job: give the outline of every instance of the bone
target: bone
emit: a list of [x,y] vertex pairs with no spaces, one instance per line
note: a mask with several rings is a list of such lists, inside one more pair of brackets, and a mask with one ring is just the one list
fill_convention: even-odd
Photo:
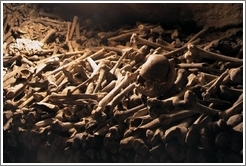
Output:
[[3,131],[8,131],[10,129],[13,119],[13,117],[12,117],[8,119],[6,123],[4,123],[3,127]]
[[148,123],[154,119],[149,115],[148,114],[146,115],[139,116],[132,118],[131,119],[129,122],[129,129],[134,131],[135,130],[136,130],[140,127]]
[[[84,59],[84,57],[79,57],[81,58],[76,59],[76,61],[73,61],[66,64],[62,66],[61,66],[50,73],[49,72],[50,76],[52,74],[54,74],[62,70],[66,67],[70,66],[71,65],[75,65],[80,62],[80,61]],[[74,91],[82,87],[89,82],[96,76],[94,75],[92,76],[85,81],[78,85],[74,90]],[[104,50],[105,49],[103,49],[99,50],[99,51],[95,53],[90,56],[92,59],[92,57],[96,57],[102,55]]]
[[242,134],[243,130],[243,122],[240,122],[240,123],[233,127],[233,130],[237,132],[241,132]]
[[67,131],[73,127],[75,125],[73,123],[69,122],[61,122],[58,120],[54,120],[51,124],[51,129],[58,132],[62,132]]
[[119,59],[115,65],[110,71],[113,75],[114,74],[116,69],[117,69],[124,58],[128,55],[130,51],[132,51],[131,47],[130,49],[123,49],[122,51],[122,55]]
[[[176,76],[174,67],[174,63],[172,60],[167,62],[167,61],[163,60],[165,61],[161,63],[157,61],[159,58],[155,58],[155,56],[153,53],[153,60],[151,57],[149,61],[146,61],[140,70],[141,77],[138,78],[137,85],[136,84],[137,89],[140,93],[150,97],[157,97],[163,95],[170,90],[173,85],[173,83],[175,80],[175,76]],[[169,67],[168,67],[160,72],[158,69],[160,65],[161,64],[165,63],[163,64],[169,64]],[[140,78],[143,76],[145,79]],[[164,77],[162,75],[163,73]],[[154,77],[152,76],[155,75]],[[153,63],[153,67],[152,65]]]
[[75,85],[78,85],[79,84],[85,80],[88,79],[88,75],[87,75],[85,67],[84,68],[85,63],[83,62],[80,63],[82,64],[78,64],[69,66],[65,69],[63,69],[63,70],[64,75],[69,79],[67,80]]
[[197,77],[198,75],[198,79],[199,77],[204,80],[201,81],[205,80],[203,81],[205,81],[204,84],[207,82],[209,82],[216,79],[218,76],[216,75],[211,74],[204,72],[198,72]]
[[[29,102],[26,102],[32,100],[33,100],[32,95],[32,93],[28,92],[30,93],[24,94],[24,96],[22,98],[17,101],[11,100],[10,99],[5,101],[6,107],[6,108],[13,109],[17,108],[21,108],[27,104]],[[29,99],[30,97],[30,100]]]
[[[122,81],[120,84],[117,85],[115,88],[108,93],[98,104],[97,108],[95,110],[92,111],[92,115],[95,116],[95,118],[99,120],[99,117],[101,117],[102,119],[101,120],[103,120],[104,118],[106,118],[105,116],[106,116],[105,113],[103,112],[107,103],[111,100],[112,100],[114,96],[121,90],[121,88],[123,88],[128,85],[130,82],[136,79],[138,72],[135,72],[135,73],[128,73],[127,76]],[[103,118],[101,116],[103,116]],[[99,117],[96,116],[99,116]]]
[[130,109],[122,111],[118,110],[114,111],[114,117],[118,122],[122,122],[126,119],[133,115],[134,113],[143,108],[144,108],[144,105],[142,104],[140,105],[139,105]]
[[[229,75],[230,80],[234,83],[237,84],[242,84],[243,80],[242,76],[243,70],[243,66],[242,66],[235,68],[231,68],[228,73]],[[225,80],[222,81],[226,81],[226,77]]]
[[108,92],[112,90],[116,85],[117,81],[115,80],[112,81],[104,87],[101,91],[102,92]]
[[53,118],[48,118],[43,120],[42,120],[36,123],[35,124],[35,128],[45,127],[51,124],[54,120]]
[[22,56],[21,61],[23,63],[25,63],[29,65],[30,66],[34,66],[34,63],[26,58],[25,56]]
[[69,34],[69,38],[68,36],[69,40],[72,38],[72,37],[74,33],[76,26],[77,23],[79,19],[78,16],[74,16],[73,19],[71,27]]
[[157,129],[150,130],[149,128],[146,132],[146,136],[147,138],[146,142],[152,146],[153,147],[157,145],[158,147],[158,143],[159,145],[161,141],[164,144],[166,142],[164,138],[163,140],[163,136],[166,130],[166,127],[160,126],[162,127],[158,127]]
[[[89,55],[90,53],[83,51],[77,51],[73,52],[70,52],[61,54],[57,54],[50,57],[42,60],[38,62],[40,63],[38,64],[43,64],[43,62],[51,62],[55,60],[57,60],[60,58],[58,57],[72,56],[74,55],[84,53],[87,57],[88,53]],[[53,71],[51,72],[50,73],[50,74],[54,74],[60,71],[64,68],[74,63],[75,62],[71,63],[73,62],[69,62],[64,64],[62,65],[64,66],[61,66]],[[83,57],[80,58],[83,59],[84,59],[84,55]]]
[[75,31],[76,36],[76,40],[81,40],[80,33],[80,25],[79,20],[76,24]]
[[149,149],[148,147],[142,139],[138,138],[139,139],[135,139],[133,142],[133,148],[137,154],[141,154],[139,155],[144,156],[148,153]]
[[176,67],[183,68],[203,68],[208,66],[208,63],[190,63],[192,64],[184,63],[179,63],[181,64],[177,64]]
[[228,71],[230,70],[227,70],[221,74],[216,80],[203,94],[203,98],[206,100],[208,100],[213,93],[215,93],[218,88],[218,87],[222,82],[224,78],[228,75]]
[[157,127],[161,125],[169,125],[181,119],[183,119],[190,116],[194,115],[194,113],[188,110],[177,110],[179,111],[175,111],[171,113],[165,114],[161,114],[160,117],[155,119],[148,123],[137,128],[136,127],[136,131],[138,129],[149,129]]
[[3,29],[3,31],[4,33],[7,27],[10,23],[10,21],[12,16],[11,15],[7,15],[7,16],[4,22]]
[[225,85],[220,85],[219,87],[221,96],[227,100],[234,100],[239,96],[242,94],[242,89],[238,88],[229,87]]
[[183,46],[182,47],[172,51],[165,53],[164,56],[168,58],[175,56],[180,53],[184,52],[185,51],[188,44],[189,43],[196,43],[200,36],[207,32],[209,29],[210,28],[206,26],[194,36]]
[[43,43],[47,43],[48,39],[57,31],[54,29],[50,29],[52,30],[49,30],[47,34],[45,36],[41,41]]
[[228,118],[235,114],[240,113],[242,111],[243,107],[243,94],[241,94],[232,106],[233,107],[231,107],[226,110],[225,110],[219,114],[220,117],[225,120],[228,120]]
[[114,41],[124,41],[129,40],[132,35],[132,32],[128,32],[130,33],[119,34],[121,35],[111,37],[109,38],[108,39],[109,42]]
[[119,34],[119,30],[115,30],[117,31],[102,32],[100,32],[96,35],[101,39],[107,39],[112,38],[109,40],[113,40],[118,39],[113,37],[116,36]]
[[240,114],[235,114],[228,118],[227,123],[228,126],[233,127],[234,127],[243,121],[243,115],[239,113]]
[[48,17],[58,19],[62,18],[58,15],[54,14],[52,14],[48,13],[42,10],[39,12],[38,13],[39,15],[44,17]]
[[164,49],[169,51],[173,51],[175,49],[171,47],[169,47],[162,45],[149,41],[145,39],[144,39],[136,34],[132,34],[130,41],[130,43],[135,44],[135,43],[138,44],[146,45],[152,47],[156,48],[160,47]]
[[19,54],[15,55],[15,56],[8,59],[7,57],[4,57],[3,61],[3,65],[6,66],[8,64],[10,64],[17,60],[23,59],[21,58],[23,57]]
[[187,82],[188,72],[184,69],[178,69],[176,79],[172,88],[171,88],[173,93],[171,94],[177,94],[177,92],[179,92],[184,88],[186,83],[187,83],[187,84],[186,86],[190,86],[188,84]]
[[185,158],[185,150],[174,140],[169,141],[167,144],[166,142],[165,148],[166,152],[171,156],[174,161],[178,162],[182,162]]
[[215,109],[212,109],[201,104],[197,102],[197,98],[195,94],[195,93],[191,92],[193,91],[187,90],[184,95],[184,100],[188,102],[189,104],[187,105],[191,107],[191,111],[192,111],[203,114],[208,115],[214,116],[218,116],[220,113],[220,111]]
[[182,122],[178,124],[174,126],[173,126],[166,130],[163,136],[166,142],[171,141],[171,140],[176,138],[178,143],[182,146],[185,146],[185,138],[189,127],[193,121],[196,117],[197,116],[192,116],[190,117],[189,117],[181,121]]
[[108,66],[107,68],[107,63],[102,61],[101,62],[99,65],[99,69],[100,67],[99,71],[99,75],[95,88],[93,92],[96,93],[102,89],[101,85],[106,76],[107,74],[108,76],[109,70]]
[[14,98],[18,96],[18,95],[24,91],[27,85],[27,82],[21,82],[23,83],[19,83],[15,85],[14,86],[9,88],[6,93],[6,97],[9,98]]
[[52,100],[50,101],[58,99],[66,100],[70,100],[83,99],[92,99],[97,100],[99,96],[97,95],[99,94],[85,94],[81,93],[75,94],[59,94],[52,92],[50,96],[49,94],[49,100]]
[[189,126],[185,139],[186,146],[187,145],[192,147],[197,145],[199,141],[200,135],[200,131],[206,123],[210,122],[211,121],[211,117],[210,116],[206,116],[203,114],[202,113],[190,127]]
[[113,112],[112,111],[119,102],[120,104],[120,102],[124,96],[135,88],[135,85],[133,84],[131,84],[128,86],[117,95],[112,99],[107,106],[108,108],[109,106],[111,111],[109,112]]
[[[53,14],[40,12],[38,6],[13,4],[4,4],[3,27],[4,34],[3,61],[4,70],[3,75],[3,117],[4,145],[4,160],[24,162],[32,162],[36,156],[38,162],[123,162],[134,163],[153,162],[159,163],[178,162],[221,162],[228,161],[237,162],[243,159],[243,66],[242,31],[234,35],[225,36],[235,41],[238,50],[233,58],[210,52],[206,46],[208,42],[222,35],[222,31],[205,26],[196,34],[188,34],[182,24],[175,30],[167,30],[159,24],[150,24],[137,22],[135,27],[124,27],[120,29],[110,29],[113,24],[109,26],[105,23],[96,22],[94,26],[92,20],[84,18],[80,20],[76,14],[71,22],[64,21]],[[41,50],[37,51],[21,50],[16,47],[16,38],[27,38],[44,42]],[[226,32],[237,31],[238,26],[232,28],[224,27]],[[151,67],[155,68],[157,63],[157,69],[151,75],[147,72]],[[22,149],[23,154],[14,155],[12,151]],[[190,32],[194,32],[199,27],[191,27]],[[218,50],[210,50],[216,52],[226,52],[222,48]],[[203,36],[207,32],[213,32]],[[196,52],[198,57],[194,58]],[[188,61],[184,59],[187,55]]]
[[179,103],[182,105],[183,102],[181,100],[184,96],[184,95],[187,90],[191,90],[195,87],[192,87],[186,86],[182,91],[178,93],[173,96],[168,98],[164,98],[164,100],[154,99],[156,98],[150,98],[147,100],[147,104],[149,111],[150,115],[154,117],[158,117],[159,116],[163,113],[167,113],[171,111],[174,107],[178,107]]
[[18,108],[22,108],[29,104],[30,103],[34,100],[34,96],[32,95],[33,93],[32,92],[29,94],[33,96],[28,97],[26,101],[25,99],[19,106],[16,107]]
[[108,121],[105,121],[105,125],[104,123],[99,125],[97,128],[98,129],[95,129],[94,135],[105,136],[109,129],[113,124],[109,122],[111,122],[111,119],[108,119]]
[[188,62],[192,62],[195,57],[197,56],[202,59],[204,58],[213,59],[220,61],[232,62],[233,63],[240,66],[242,65],[243,61],[242,59],[236,58],[231,57],[215,53],[206,51],[202,49],[201,49],[193,44],[189,44],[187,45],[188,51],[185,55],[185,56],[188,61]]

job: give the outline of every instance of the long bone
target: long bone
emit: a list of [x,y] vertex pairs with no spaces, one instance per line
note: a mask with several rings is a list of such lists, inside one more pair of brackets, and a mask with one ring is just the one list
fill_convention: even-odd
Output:
[[130,39],[131,35],[132,37],[132,32],[128,32],[128,33],[121,34],[117,36],[115,36],[108,38],[109,43],[110,42],[115,41],[125,41],[126,39]]
[[240,66],[240,67],[228,69],[223,72],[220,76],[211,81],[207,84],[203,86],[206,90],[203,94],[203,97],[206,99],[208,99],[210,96],[212,92],[216,91],[219,87],[219,85],[223,84],[230,83],[230,82],[234,84],[241,84],[243,82],[242,77],[242,66]]
[[22,78],[26,79],[30,77],[32,72],[33,71],[28,69],[28,65],[24,64],[20,65],[22,66],[16,68],[14,67],[13,66],[13,71],[10,71],[12,72],[6,74],[3,78],[3,81],[4,89],[11,85],[15,84],[15,82],[16,82],[18,78]]
[[67,67],[66,70],[64,67],[63,71],[64,75],[68,78],[68,81],[72,84],[77,85],[79,84],[84,80],[88,79],[88,77],[86,73],[85,68],[82,66],[84,66],[84,62],[82,60],[81,64],[72,65]]
[[221,84],[223,80],[228,74],[229,69],[228,69],[222,73],[211,86],[207,89],[206,90],[203,94],[203,98],[206,100],[207,100],[209,99],[211,94],[217,90],[219,85]]
[[179,144],[183,146],[184,146],[185,142],[185,137],[187,132],[190,125],[193,121],[196,116],[195,115],[190,117],[189,117],[181,121],[182,122],[178,124],[171,127],[166,130],[163,136],[164,137],[163,139],[167,142],[175,138],[176,138]]
[[14,98],[16,97],[23,92],[28,85],[27,81],[23,81],[21,82],[16,84],[7,89],[6,96],[8,98]]
[[121,123],[119,122],[124,122],[124,120],[128,118],[134,114],[136,112],[141,109],[145,107],[144,104],[141,104],[137,106],[127,110],[122,111],[118,110],[114,111],[114,116],[113,114],[114,118],[118,121],[117,122]]
[[79,19],[78,16],[74,16],[73,20],[69,34],[68,40],[69,38],[69,41],[72,37],[74,33],[76,26],[77,23]]
[[17,60],[21,60],[22,59],[22,55],[20,54],[21,53],[17,54],[13,56],[9,57],[5,56],[3,58],[3,66],[7,66],[7,65],[12,63]]
[[183,46],[182,47],[166,53],[164,54],[163,55],[168,58],[175,56],[177,56],[177,54],[179,54],[185,51],[187,48],[188,43],[194,43],[198,42],[196,41],[198,38],[209,30],[209,27],[206,26],[194,36]]
[[[129,123],[129,129],[134,131],[135,130],[141,126],[142,126],[148,123],[154,119],[150,116],[151,115],[146,114],[145,115],[134,117],[130,119],[128,123]],[[145,108],[143,108],[143,110],[148,110]],[[146,111],[145,111],[146,113],[148,112]]]
[[[64,70],[62,69],[71,65],[74,65],[78,63],[85,58],[83,56],[81,59],[81,57],[77,59],[76,60],[76,61],[69,62],[69,63],[65,65],[60,67],[51,73],[52,74],[53,74],[60,71],[60,70]],[[73,92],[78,89],[82,87],[88,83],[92,80],[93,80],[96,75],[97,74],[94,74],[85,81],[80,84],[74,89],[73,89],[72,93]],[[105,49],[102,49],[97,52],[91,55],[90,57],[93,59],[93,57],[97,57],[102,55],[104,53]]]
[[122,99],[123,98],[127,95],[126,94],[133,90],[135,88],[135,84],[131,84],[129,85],[117,95],[108,103],[107,107],[110,107],[110,112],[112,115],[112,111],[115,107]]
[[160,142],[163,143],[167,142],[163,139],[162,139],[167,127],[165,126],[160,126],[162,127],[158,127],[156,130],[155,128],[146,130],[146,135],[147,139],[146,142],[152,146],[152,147],[159,144]]
[[[185,106],[191,109],[189,110],[202,114],[214,116],[218,116],[220,112],[219,110],[216,110],[205,106],[199,103],[198,103],[196,94],[193,92],[189,90],[187,90],[184,95],[184,103],[181,102],[181,106],[182,104],[187,105]],[[177,103],[178,105],[180,104],[178,103]]]
[[71,65],[74,65],[78,63],[82,60],[83,60],[88,56],[89,56],[93,59],[92,57],[97,57],[103,55],[105,50],[103,49],[102,49],[97,52],[91,55],[92,54],[88,52],[86,53],[83,51],[74,52],[70,52],[62,54],[59,54],[51,57],[51,58],[54,57],[65,56],[69,56],[78,54],[85,53],[85,56],[82,56],[77,59],[74,61],[72,61],[62,66],[61,66],[58,68],[49,73],[50,75],[55,74],[58,72]]
[[20,108],[20,109],[26,105],[26,104],[30,102],[30,100],[33,100],[34,99],[32,95],[33,93],[29,91],[28,93],[27,91],[27,95],[26,93],[22,98],[17,101],[10,100],[6,100],[5,103],[6,108],[12,108],[12,109],[16,108]]
[[135,43],[145,45],[156,48],[160,47],[164,49],[169,51],[173,51],[174,49],[173,47],[169,47],[156,43],[152,42],[148,40],[144,39],[136,34],[135,32],[134,35],[133,33],[130,39],[130,43],[135,44]]
[[188,62],[192,62],[195,57],[197,59],[198,57],[203,59],[204,58],[212,59],[221,61],[230,62],[240,66],[243,64],[243,59],[235,58],[219,54],[211,52],[206,51],[200,48],[193,44],[189,43],[187,46],[188,50],[184,56],[185,56],[188,61]]
[[56,31],[55,29],[50,29],[52,30],[49,30],[47,34],[45,36],[41,41],[42,43],[46,43],[48,40]]
[[240,112],[239,114],[235,114],[228,118],[227,122],[226,122],[229,127],[234,127],[240,123],[243,122],[243,116]]
[[185,137],[185,141],[186,145],[191,146],[196,146],[198,143],[200,136],[200,132],[201,128],[203,128],[206,124],[212,120],[213,119],[209,116],[205,116],[204,114],[201,114],[196,120],[188,129],[187,133]]
[[97,107],[96,109],[92,111],[92,116],[93,114],[94,118],[100,121],[101,120],[105,120],[106,116],[107,115],[103,112],[105,108],[105,107],[109,101],[113,99],[116,94],[123,88],[125,87],[131,82],[137,78],[138,72],[134,72],[136,73],[127,73],[124,79],[112,90],[99,102]]
[[99,73],[98,80],[97,80],[95,88],[93,92],[96,93],[101,90],[101,85],[105,78],[108,73],[109,75],[109,68],[107,66],[107,62],[101,61],[99,64]]
[[161,100],[153,98],[149,98],[147,101],[147,106],[149,110],[150,115],[154,117],[160,116],[161,114],[170,112],[173,108],[178,106],[178,103],[183,103],[179,101],[184,97],[185,92],[190,89],[196,88],[196,86],[192,87],[190,86],[186,86],[182,91],[177,94],[174,95],[174,96],[167,98],[163,100]]
[[231,107],[224,111],[219,114],[220,117],[225,120],[228,120],[228,118],[235,114],[240,113],[243,109],[243,93],[242,93],[235,102],[232,106],[233,107]]
[[161,125],[169,125],[177,121],[191,116],[195,114],[194,112],[187,110],[177,110],[179,111],[174,111],[170,113],[162,114],[157,118],[148,123],[137,128],[134,130],[143,129],[148,129],[157,127]]
[[187,81],[188,74],[187,70],[180,68],[182,69],[178,69],[176,76],[176,80],[175,80],[173,85],[172,87],[169,91],[168,96],[174,95],[180,92],[185,87],[185,83],[186,84],[188,80]]
[[237,88],[229,87],[225,85],[220,85],[219,87],[221,96],[227,100],[234,100],[243,93],[243,89],[239,88]]

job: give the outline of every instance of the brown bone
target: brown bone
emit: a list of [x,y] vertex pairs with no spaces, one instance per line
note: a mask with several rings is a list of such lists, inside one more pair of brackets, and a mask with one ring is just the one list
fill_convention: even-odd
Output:
[[240,66],[242,65],[243,61],[242,59],[236,58],[231,57],[215,53],[206,51],[201,49],[201,48],[198,47],[193,44],[189,43],[187,46],[188,50],[188,52],[186,52],[185,56],[189,62],[194,60],[193,59],[197,56],[198,56],[203,59],[203,58],[214,59],[220,61],[232,62],[233,63]]

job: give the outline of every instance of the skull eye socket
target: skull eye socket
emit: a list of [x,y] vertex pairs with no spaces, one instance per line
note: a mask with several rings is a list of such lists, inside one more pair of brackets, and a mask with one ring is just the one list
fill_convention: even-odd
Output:
[[137,83],[141,85],[142,87],[146,81],[145,79],[140,76],[142,75],[139,75],[137,79]]

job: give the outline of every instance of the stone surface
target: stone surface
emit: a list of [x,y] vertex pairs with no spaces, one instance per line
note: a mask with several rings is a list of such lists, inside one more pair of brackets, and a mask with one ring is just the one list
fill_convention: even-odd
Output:
[[243,3],[159,3],[104,3],[82,4],[72,3],[70,4],[54,4],[61,8],[61,12],[63,16],[69,19],[77,14],[82,18],[86,19],[90,18],[99,22],[101,21],[105,21],[112,25],[113,24],[116,26],[124,24],[134,24],[138,21],[142,22],[167,24],[171,26],[177,24],[175,23],[190,20],[195,21],[197,25],[204,26],[204,25],[213,26],[217,28],[221,28],[225,26],[238,25],[243,23]]

